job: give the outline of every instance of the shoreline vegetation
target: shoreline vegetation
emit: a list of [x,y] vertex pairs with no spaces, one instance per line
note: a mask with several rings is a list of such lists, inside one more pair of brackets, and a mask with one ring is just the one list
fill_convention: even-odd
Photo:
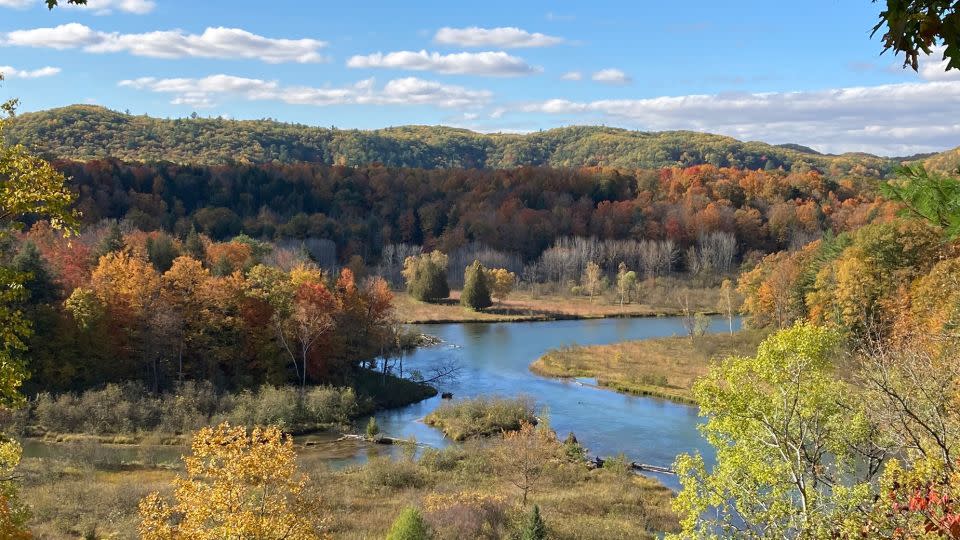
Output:
[[486,438],[506,432],[519,430],[524,423],[534,425],[538,423],[532,399],[523,396],[514,398],[494,398],[482,397],[446,402],[433,411],[424,418],[424,423],[443,432],[445,436],[455,441],[461,442],[469,439]]
[[[405,292],[394,292],[395,315],[398,321],[404,324],[494,323],[505,322],[534,322],[616,318],[668,317],[684,315],[676,294],[671,294],[665,287],[648,295],[645,302],[632,302],[621,305],[611,296],[599,296],[593,299],[579,295],[550,293],[540,294],[527,290],[512,292],[509,297],[481,311],[467,309],[460,304],[460,290],[451,291],[450,296],[437,303],[430,303],[418,301]],[[718,314],[720,287],[697,287],[683,290],[689,293],[690,309],[707,315]]]
[[762,330],[743,329],[732,334],[711,334],[695,337],[678,336],[591,346],[566,346],[549,351],[530,365],[530,370],[537,375],[567,379],[591,378],[596,380],[596,386],[631,395],[654,397],[696,405],[691,390],[696,379],[706,374],[712,362],[733,355],[755,355],[758,346],[769,332]]
[[102,444],[175,446],[189,442],[189,434],[203,427],[225,421],[242,426],[277,425],[286,433],[299,436],[339,430],[350,431],[354,420],[381,410],[401,407],[435,396],[438,391],[431,386],[367,370],[358,370],[349,384],[342,386],[319,385],[306,387],[303,391],[293,386],[265,386],[234,392],[217,391],[211,384],[187,382],[175,391],[154,395],[141,385],[133,383],[107,385],[99,389],[54,395],[43,392],[25,408],[12,412],[0,421],[8,432],[23,438],[52,443],[89,441]]

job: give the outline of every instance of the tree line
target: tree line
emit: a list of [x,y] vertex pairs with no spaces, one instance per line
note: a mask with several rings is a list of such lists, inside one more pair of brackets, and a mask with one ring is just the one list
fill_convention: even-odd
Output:
[[830,177],[816,172],[755,171],[711,166],[649,170],[522,168],[500,170],[400,169],[377,166],[345,167],[313,164],[238,166],[194,166],[125,163],[115,160],[56,163],[78,195],[77,207],[88,225],[107,219],[125,219],[141,231],[165,230],[182,239],[194,228],[218,241],[243,233],[258,239],[285,241],[289,239],[332,242],[341,264],[356,255],[370,262],[380,260],[388,244],[413,244],[450,253],[475,242],[530,262],[563,237],[595,237],[601,240],[670,240],[682,251],[714,232],[734,234],[741,255],[751,251],[769,252],[805,244],[825,231],[849,231],[893,209],[877,197],[876,180],[863,176]]

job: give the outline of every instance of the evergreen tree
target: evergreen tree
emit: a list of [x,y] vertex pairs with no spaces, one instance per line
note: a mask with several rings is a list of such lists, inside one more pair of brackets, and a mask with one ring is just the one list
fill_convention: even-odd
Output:
[[533,509],[524,523],[521,535],[521,540],[545,540],[547,536],[546,526],[541,516],[538,505],[534,505]]
[[415,507],[407,507],[400,515],[393,524],[387,536],[387,540],[427,540],[431,536],[420,512]]
[[173,242],[170,236],[164,233],[160,233],[156,238],[148,238],[146,244],[146,248],[149,260],[157,270],[162,273],[170,269],[175,259],[180,255],[179,251]]
[[124,244],[123,235],[118,222],[114,221],[110,226],[108,232],[96,247],[93,253],[94,262],[99,261],[103,256],[124,249]]
[[449,297],[449,287],[446,276],[448,260],[446,255],[437,250],[427,254],[408,257],[404,263],[403,275],[407,284],[407,292],[415,299],[427,302],[434,302]]
[[46,262],[41,255],[35,243],[30,240],[22,244],[20,251],[12,260],[12,266],[15,271],[23,275],[22,284],[27,291],[29,303],[34,305],[52,302],[56,300],[56,287]]
[[465,307],[475,310],[480,310],[492,305],[492,302],[484,268],[479,261],[475,261],[465,269],[464,287],[461,294],[460,303]]
[[195,260],[204,261],[205,257],[205,247],[200,236],[197,232],[195,227],[192,227],[184,242],[184,252]]

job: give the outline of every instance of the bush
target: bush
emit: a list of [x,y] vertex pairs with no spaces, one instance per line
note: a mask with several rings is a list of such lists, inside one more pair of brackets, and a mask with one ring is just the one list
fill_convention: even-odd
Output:
[[533,402],[527,398],[500,399],[480,397],[473,399],[443,404],[425,418],[426,424],[440,428],[450,438],[460,441],[473,437],[491,436],[506,431],[519,430],[523,422],[536,423]]
[[539,507],[535,504],[524,524],[520,536],[522,540],[544,540],[547,538],[546,527],[540,513]]
[[426,519],[438,538],[487,539],[493,540],[510,537],[511,516],[509,507],[502,496],[485,494],[481,492],[464,492],[452,494],[438,494],[428,495],[425,500]]
[[366,433],[367,437],[372,439],[376,437],[380,433],[380,429],[378,425],[375,417],[371,416],[368,423],[366,427]]
[[419,511],[413,507],[409,507],[404,510],[393,524],[387,536],[387,540],[428,540],[431,536],[428,529]]
[[388,457],[380,457],[370,460],[362,469],[362,477],[365,484],[372,488],[385,488],[396,490],[425,487],[429,482],[427,476],[416,463],[408,460],[401,460],[395,461]]

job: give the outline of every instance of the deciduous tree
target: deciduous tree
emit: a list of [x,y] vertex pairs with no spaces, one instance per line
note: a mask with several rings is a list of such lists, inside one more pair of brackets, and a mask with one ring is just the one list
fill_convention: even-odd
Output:
[[255,428],[249,434],[246,428],[222,425],[200,429],[193,438],[191,455],[184,458],[187,475],[174,481],[174,501],[171,505],[156,492],[140,501],[140,535],[143,540],[206,539],[238,538],[247,539],[307,540],[323,538],[323,518],[320,513],[320,498],[309,492],[306,479],[298,473],[292,437],[283,435],[277,427]]

